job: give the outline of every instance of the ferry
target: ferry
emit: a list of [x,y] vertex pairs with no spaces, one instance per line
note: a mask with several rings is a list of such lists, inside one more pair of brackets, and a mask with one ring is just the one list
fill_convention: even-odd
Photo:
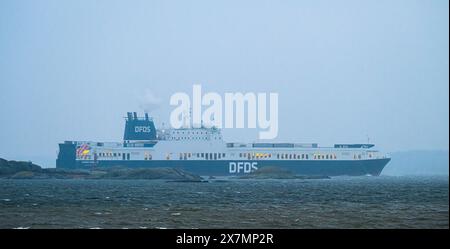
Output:
[[138,117],[136,112],[128,112],[125,121],[125,129],[122,142],[66,141],[59,144],[59,150],[56,162],[56,168],[73,169],[89,169],[109,167],[133,167],[137,168],[156,167],[168,167],[179,168],[203,176],[228,176],[249,174],[263,167],[276,167],[287,170],[298,175],[357,176],[371,175],[378,176],[390,160],[389,156],[374,148],[374,144],[334,144],[334,146],[322,147],[315,143],[284,143],[266,142],[250,143],[224,142],[220,128],[208,127],[169,129],[156,129],[154,121],[147,113],[142,117]]

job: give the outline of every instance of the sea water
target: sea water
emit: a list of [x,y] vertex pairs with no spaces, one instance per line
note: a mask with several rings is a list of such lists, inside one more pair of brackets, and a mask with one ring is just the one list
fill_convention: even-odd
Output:
[[169,182],[158,180],[0,180],[0,228],[169,228],[360,228],[449,228],[449,193],[448,176],[405,176],[401,177],[385,176],[373,177],[335,177],[331,179],[249,180],[240,179],[212,180],[203,183],[187,182]]

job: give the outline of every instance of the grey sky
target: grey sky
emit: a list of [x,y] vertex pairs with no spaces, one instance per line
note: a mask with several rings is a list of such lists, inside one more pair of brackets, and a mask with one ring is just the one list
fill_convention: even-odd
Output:
[[[66,140],[121,140],[123,133],[123,117],[127,111],[141,111],[145,97],[159,99],[162,106],[151,112],[159,125],[168,121],[170,111],[169,96],[177,91],[192,92],[192,84],[202,84],[204,91],[227,92],[279,92],[279,141],[317,142],[326,145],[339,142],[367,142],[366,135],[383,150],[394,151],[417,149],[433,149],[448,150],[449,54],[449,8],[447,0],[361,1],[112,1],[45,1],[1,0],[0,6],[0,156],[9,159],[29,159],[54,163],[58,142]],[[232,141],[252,141],[258,136],[257,131],[225,130],[225,139]]]

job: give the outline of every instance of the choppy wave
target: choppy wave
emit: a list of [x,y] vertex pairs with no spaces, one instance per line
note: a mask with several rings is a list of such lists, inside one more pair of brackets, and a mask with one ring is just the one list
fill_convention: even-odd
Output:
[[31,228],[141,228],[169,229],[174,228],[449,228],[448,177],[382,177],[339,177],[323,180],[247,180],[213,181],[206,184],[190,183],[167,183],[162,181],[104,180],[0,180],[0,228],[26,229]]

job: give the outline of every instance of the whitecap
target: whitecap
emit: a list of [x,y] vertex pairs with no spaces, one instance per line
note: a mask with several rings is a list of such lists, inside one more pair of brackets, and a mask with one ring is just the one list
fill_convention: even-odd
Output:
[[12,228],[15,229],[29,229],[31,227],[15,227],[17,228]]

